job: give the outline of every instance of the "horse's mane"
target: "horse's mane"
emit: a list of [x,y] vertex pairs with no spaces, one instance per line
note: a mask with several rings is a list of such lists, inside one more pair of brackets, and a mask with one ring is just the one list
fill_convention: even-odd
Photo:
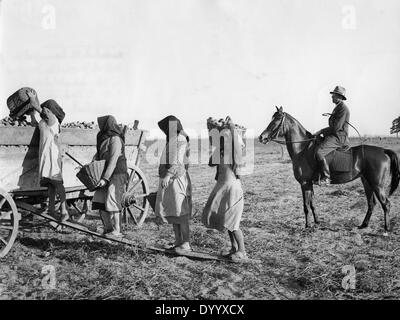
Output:
[[286,114],[290,120],[291,120],[297,124],[299,128],[300,128],[306,132],[306,137],[310,139],[314,137],[314,135],[312,133],[305,129],[303,125],[296,119],[288,113],[286,113]]

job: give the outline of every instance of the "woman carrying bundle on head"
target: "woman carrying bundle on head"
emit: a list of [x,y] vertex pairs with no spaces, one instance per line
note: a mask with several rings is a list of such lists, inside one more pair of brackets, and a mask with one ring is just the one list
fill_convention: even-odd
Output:
[[217,147],[210,159],[209,166],[217,166],[216,183],[209,197],[202,214],[202,222],[206,227],[222,231],[228,230],[231,246],[229,250],[222,252],[222,255],[235,261],[239,261],[247,259],[244,243],[243,234],[239,227],[242,215],[244,203],[243,200],[243,192],[240,180],[240,170],[242,155],[242,148],[244,144],[238,130],[228,116],[225,122],[217,122],[209,119],[207,123],[210,135],[211,143]]
[[175,237],[175,244],[169,248],[174,250],[178,253],[183,251],[191,251],[189,240],[189,222],[192,212],[192,191],[190,178],[188,172],[189,138],[183,129],[181,122],[174,116],[169,116],[158,122],[159,128],[163,131],[166,136],[166,145],[161,156],[159,168],[159,174],[160,180],[156,200],[155,213],[162,221],[173,225]]
[[[59,142],[60,126],[65,114],[61,107],[53,100],[48,100],[40,105],[35,91],[29,88],[26,92],[34,109],[30,113],[33,125],[38,126],[40,132],[39,151],[39,172],[40,186],[48,188],[49,205],[48,206],[48,213],[54,217],[56,217],[55,207],[56,197],[59,196],[60,205],[61,221],[64,222],[70,219],[66,204],[66,195],[63,183],[62,170],[62,159],[60,146]],[[41,120],[37,122],[35,115],[36,110],[40,114]]]
[[103,234],[108,237],[121,237],[120,222],[120,213],[122,209],[121,202],[128,176],[127,169],[127,163],[125,155],[125,144],[123,132],[113,116],[109,115],[97,118],[99,129],[96,146],[97,150],[93,160],[105,160],[105,167],[103,173],[93,197],[92,204],[92,209],[98,209],[104,226],[104,230]]

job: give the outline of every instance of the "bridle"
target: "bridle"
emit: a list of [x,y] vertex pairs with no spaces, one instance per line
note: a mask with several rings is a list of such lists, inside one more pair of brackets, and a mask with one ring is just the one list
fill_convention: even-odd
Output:
[[293,141],[285,141],[275,139],[279,136],[285,120],[286,120],[286,114],[284,111],[283,113],[282,119],[278,127],[275,132],[271,135],[270,141],[272,141],[280,144],[295,143],[299,143],[316,140],[316,137],[315,137],[308,139]]
[[275,140],[280,134],[281,130],[283,126],[283,124],[286,118],[286,114],[284,111],[283,114],[281,121],[276,130],[271,136],[270,141],[274,141],[275,142],[279,140]]

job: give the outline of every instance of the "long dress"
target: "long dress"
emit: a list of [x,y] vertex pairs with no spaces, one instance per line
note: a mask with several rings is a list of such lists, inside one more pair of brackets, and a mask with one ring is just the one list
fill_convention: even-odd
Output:
[[60,132],[60,126],[58,122],[51,126],[49,126],[43,119],[39,123],[40,136],[39,149],[39,177],[42,185],[46,185],[46,179],[54,181],[62,182],[62,159],[61,155],[60,146],[58,140]]
[[232,231],[238,230],[242,215],[244,205],[243,196],[243,192],[240,180],[236,176],[230,164],[220,164],[218,167],[218,173],[217,182],[213,189],[203,210],[202,217],[202,222],[206,227],[215,229],[221,231],[227,230]]
[[216,178],[217,182],[213,189],[203,210],[202,217],[202,222],[206,227],[215,229],[221,231],[227,230],[232,231],[238,231],[243,211],[244,203],[241,182],[239,178],[241,170],[242,158],[242,150],[243,144],[240,140],[237,132],[231,128],[229,131],[225,130],[222,133],[224,140],[233,142],[230,144],[224,144],[219,146],[220,149],[215,150],[213,155],[210,159],[209,166],[215,166],[214,160],[215,156],[219,155],[219,161],[217,165],[217,174]]
[[[190,178],[188,171],[188,167],[185,163],[185,156],[188,146],[186,139],[181,134],[173,138],[166,144],[160,161],[159,172],[160,179],[156,198],[155,213],[159,217],[165,222],[172,224],[179,224],[191,218],[192,213],[192,188]],[[162,188],[161,183],[162,179],[168,174],[172,175],[168,185],[166,188]]]

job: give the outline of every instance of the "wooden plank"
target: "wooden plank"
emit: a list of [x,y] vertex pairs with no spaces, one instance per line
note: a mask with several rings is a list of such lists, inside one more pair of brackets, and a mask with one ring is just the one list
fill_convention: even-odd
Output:
[[[216,255],[208,254],[210,253],[192,251],[188,252],[177,253],[173,250],[166,249],[152,246],[138,247],[136,243],[132,241],[125,238],[108,238],[99,233],[93,231],[81,223],[67,222],[62,223],[57,220],[29,204],[19,201],[15,201],[17,207],[25,210],[31,212],[31,213],[51,221],[53,227],[57,227],[57,225],[65,226],[81,232],[107,240],[115,242],[134,247],[139,251],[145,252],[162,253],[177,256],[184,256],[188,258],[199,260],[212,260],[226,262],[233,262],[232,260]],[[250,262],[251,260],[247,261]]]
[[227,258],[220,256],[204,252],[197,251],[193,251],[183,252],[178,253],[174,250],[161,248],[156,248],[168,254],[176,256],[183,256],[189,258],[201,260],[214,260],[228,262],[233,262],[233,261]]
[[173,250],[169,249],[163,249],[156,247],[158,250],[162,250],[162,252],[172,255],[177,256],[183,256],[196,260],[212,260],[232,263],[249,264],[257,264],[262,263],[262,261],[258,259],[251,259],[249,258],[245,260],[241,261],[234,261],[228,258],[223,256],[195,250],[196,251],[182,252],[178,253]]
[[[39,142],[39,130],[34,127],[0,127],[0,145],[9,146],[15,145],[24,146],[22,145],[31,146],[37,146]],[[99,130],[91,129],[69,128],[61,128],[60,143],[72,146],[96,146],[96,137]],[[128,130],[125,137],[125,144],[128,146],[137,146],[143,132],[145,138],[149,132],[141,130]],[[142,143],[144,143],[145,139],[143,139]]]
[[0,145],[26,145],[37,146],[39,142],[39,129],[32,127],[0,127]]
[[[92,198],[93,196],[93,192],[88,191],[86,187],[82,185],[81,186],[67,187],[65,188],[66,194],[66,199],[68,200],[72,199],[85,198]],[[48,195],[48,189],[43,187],[41,187],[36,189],[20,190],[14,190],[10,191],[11,194],[16,197],[47,197]]]
[[16,197],[24,197],[28,196],[33,197],[47,197],[48,193],[48,192],[47,188],[45,188],[41,187],[41,188],[29,190],[16,190],[10,191],[11,194]]

